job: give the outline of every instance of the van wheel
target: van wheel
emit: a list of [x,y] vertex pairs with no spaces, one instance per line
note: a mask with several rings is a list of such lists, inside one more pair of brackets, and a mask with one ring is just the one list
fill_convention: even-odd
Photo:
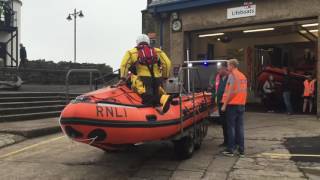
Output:
[[179,140],[173,142],[174,144],[174,150],[175,154],[178,159],[185,159],[190,158],[193,154],[195,147],[194,141],[192,137],[191,136],[187,136],[185,137],[184,137]]

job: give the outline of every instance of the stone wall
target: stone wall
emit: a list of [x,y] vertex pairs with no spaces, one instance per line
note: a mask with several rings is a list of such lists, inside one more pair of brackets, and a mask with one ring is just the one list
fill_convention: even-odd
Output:
[[[18,70],[15,68],[0,68],[0,76],[1,80],[12,80],[12,77],[14,77],[14,74],[19,74],[23,81],[28,84],[65,84],[66,74],[71,69],[97,69],[104,75],[108,74],[112,74],[113,70],[110,66],[103,64],[83,63],[61,62],[56,63],[52,61],[38,60],[34,61],[28,61],[25,68],[22,68]],[[69,79],[71,84],[89,84],[89,73],[72,73]],[[94,79],[100,76],[96,73],[94,73],[93,76]],[[106,78],[107,82],[110,79]]]

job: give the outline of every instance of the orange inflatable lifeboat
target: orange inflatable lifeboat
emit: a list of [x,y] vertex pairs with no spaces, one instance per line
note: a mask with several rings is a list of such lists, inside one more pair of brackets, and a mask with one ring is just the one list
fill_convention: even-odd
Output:
[[[275,81],[276,97],[278,105],[277,104],[277,109],[283,109],[284,111],[284,104],[282,104],[283,99],[282,95],[283,89],[282,85],[284,77],[284,70],[283,68],[271,67],[267,67],[261,71],[257,76],[258,88],[261,92],[263,86],[265,82],[269,77],[271,75],[273,76]],[[294,110],[297,112],[301,109],[301,104],[303,104],[301,96],[303,92],[304,87],[303,84],[304,80],[307,78],[304,74],[309,71],[304,71],[292,72],[292,70],[289,74],[290,78],[291,99],[291,102]]]
[[155,107],[146,106],[142,104],[140,96],[125,85],[108,87],[82,95],[78,97],[65,107],[60,116],[60,122],[63,132],[73,140],[91,145],[106,150],[118,149],[124,146],[140,144],[145,142],[170,139],[174,141],[176,146],[176,151],[186,157],[190,156],[191,150],[200,146],[202,140],[206,133],[207,127],[204,120],[208,117],[211,103],[211,93],[194,93],[194,95],[186,95],[174,98],[168,111],[164,114],[159,113]]

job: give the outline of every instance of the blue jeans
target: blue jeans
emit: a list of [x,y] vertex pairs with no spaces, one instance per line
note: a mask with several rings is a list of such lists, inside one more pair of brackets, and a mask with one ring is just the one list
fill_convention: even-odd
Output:
[[244,152],[244,126],[243,122],[244,120],[243,116],[245,111],[245,106],[241,105],[227,105],[226,114],[227,122],[228,142],[227,150],[233,153],[236,149],[236,145],[237,146],[239,147],[238,151],[240,152]]
[[227,144],[228,140],[227,122],[225,112],[222,112],[221,109],[223,104],[221,103],[219,103],[218,106],[219,116],[219,120],[222,126],[223,131],[223,135],[224,139],[223,144]]
[[283,97],[287,112],[288,113],[292,113],[293,112],[291,104],[290,95],[291,97],[290,92],[283,92]]

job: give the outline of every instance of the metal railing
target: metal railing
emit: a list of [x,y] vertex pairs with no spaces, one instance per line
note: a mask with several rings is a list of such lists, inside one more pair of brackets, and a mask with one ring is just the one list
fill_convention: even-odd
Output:
[[[180,67],[178,75],[179,91],[179,95],[180,115],[180,131],[182,135],[184,131],[183,126],[183,116],[184,116],[182,104],[182,99],[183,93],[185,93],[189,95],[192,94],[192,102],[193,106],[192,107],[193,123],[193,127],[195,130],[196,122],[196,118],[195,120],[196,115],[195,98],[195,73],[199,81],[197,81],[201,84],[200,77],[199,69],[195,67]],[[184,78],[183,78],[185,70],[187,73],[187,86],[188,84],[187,91],[186,91],[184,87]],[[204,90],[202,90],[205,103],[206,104],[207,104],[205,95]],[[190,71],[193,72],[191,77],[192,82],[190,84]],[[207,108],[209,108],[208,105]],[[199,86],[202,87],[201,85]]]
[[[92,83],[92,77],[93,73],[98,73],[100,77],[102,77],[102,73],[97,69],[71,69],[67,72],[65,81],[66,89],[66,100],[69,101],[69,77],[71,73],[76,73],[74,72],[81,73],[87,73],[85,72],[89,73],[90,78],[89,82],[89,86],[90,90],[93,90]],[[102,78],[103,83],[104,83],[104,79]]]
[[113,72],[102,76],[95,79],[94,80],[95,85],[95,89],[98,89],[98,84],[99,80],[101,80],[104,82],[101,84],[105,85],[108,84],[115,79],[114,78],[114,77],[110,80],[109,79],[106,83],[105,80],[105,78],[112,76],[116,75],[115,74],[117,71],[118,73],[118,77],[120,77],[120,69],[118,69],[114,71]]

